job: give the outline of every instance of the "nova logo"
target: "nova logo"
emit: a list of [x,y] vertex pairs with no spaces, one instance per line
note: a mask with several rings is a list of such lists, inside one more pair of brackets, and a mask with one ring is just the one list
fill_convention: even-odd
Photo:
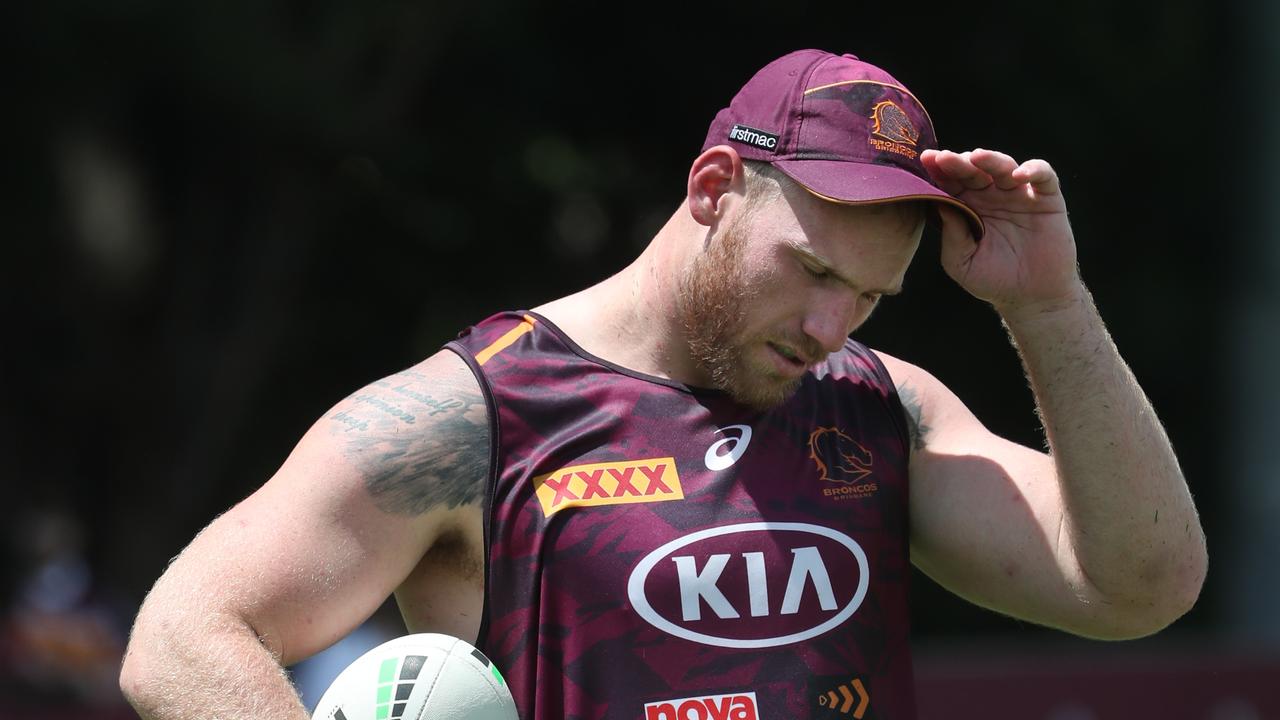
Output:
[[533,478],[535,492],[546,517],[568,507],[654,502],[683,499],[683,493],[673,457],[569,466],[552,473]]
[[645,621],[671,635],[702,644],[734,648],[767,648],[798,642],[822,635],[848,620],[863,602],[869,585],[869,566],[864,550],[850,537],[832,529],[806,523],[756,522],[702,530],[666,543],[641,559],[628,578],[628,595],[632,606]]
[[755,692],[688,698],[645,704],[645,720],[758,720]]

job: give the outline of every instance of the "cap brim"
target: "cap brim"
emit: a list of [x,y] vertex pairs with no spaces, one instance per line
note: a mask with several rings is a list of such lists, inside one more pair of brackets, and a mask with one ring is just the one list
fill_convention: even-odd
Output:
[[859,205],[911,200],[933,201],[952,206],[961,212],[970,224],[975,240],[981,239],[985,232],[985,226],[978,214],[965,204],[912,173],[893,166],[832,160],[776,160],[772,164],[812,193],[826,200],[843,204]]

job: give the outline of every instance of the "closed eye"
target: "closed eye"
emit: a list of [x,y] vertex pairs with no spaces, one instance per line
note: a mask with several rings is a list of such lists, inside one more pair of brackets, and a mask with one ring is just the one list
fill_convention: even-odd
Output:
[[[811,277],[819,281],[835,281],[853,288],[857,288],[855,284],[829,270],[825,267],[805,259],[810,253],[803,250],[796,250],[801,257],[797,260],[802,269]],[[896,295],[901,291],[901,287],[889,290],[868,292],[862,294],[862,298],[874,304],[886,295]]]
[[804,270],[811,276],[817,279],[827,279],[832,277],[830,273],[822,269],[814,267],[802,262],[801,264]]

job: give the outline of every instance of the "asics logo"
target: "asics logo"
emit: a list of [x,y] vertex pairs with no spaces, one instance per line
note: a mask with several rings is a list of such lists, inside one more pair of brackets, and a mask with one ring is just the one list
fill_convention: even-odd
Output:
[[733,465],[746,451],[752,436],[752,428],[748,425],[730,425],[716,430],[716,434],[724,434],[730,431],[738,431],[737,435],[729,435],[714,443],[708,448],[704,457],[704,462],[707,468],[714,471],[724,470]]

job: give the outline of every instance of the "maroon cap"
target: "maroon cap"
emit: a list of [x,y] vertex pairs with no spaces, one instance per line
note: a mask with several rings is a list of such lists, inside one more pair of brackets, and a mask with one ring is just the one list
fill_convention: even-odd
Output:
[[938,147],[932,123],[924,107],[909,90],[883,70],[847,54],[842,56],[812,49],[797,51],[771,62],[754,75],[712,122],[703,150],[722,144],[732,145],[743,158],[769,162],[817,196],[839,203],[858,204],[914,199],[942,202],[961,210],[970,222],[976,239],[984,234],[984,224],[976,212],[935,185],[920,160],[921,151]]

